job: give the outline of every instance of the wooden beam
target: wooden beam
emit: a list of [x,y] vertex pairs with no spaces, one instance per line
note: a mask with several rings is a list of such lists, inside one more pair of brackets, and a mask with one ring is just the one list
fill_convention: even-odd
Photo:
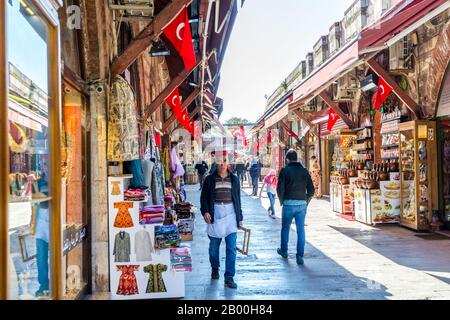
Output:
[[171,21],[175,17],[179,14],[184,7],[189,5],[193,0],[173,0],[142,30],[136,38],[132,40],[125,50],[115,59],[112,65],[111,72],[113,78],[117,75],[122,73],[151,45],[152,41],[159,37],[164,29]]
[[319,134],[317,132],[314,128],[314,124],[313,124],[307,119],[297,110],[293,110],[294,113],[299,119],[304,121],[310,128],[310,130],[309,130],[312,134],[318,138],[320,138]]
[[420,109],[419,105],[402,90],[395,80],[391,77],[389,73],[382,68],[374,59],[371,59],[366,62],[369,66],[378,76],[383,78],[397,96],[406,106],[414,115],[415,119],[419,119],[420,115]]
[[147,120],[155,111],[173,91],[182,84],[194,69],[195,69],[201,64],[202,60],[198,58],[197,57],[197,62],[195,66],[193,66],[193,68],[189,70],[184,69],[178,76],[174,78],[168,86],[157,96],[155,100],[153,100],[151,104],[147,107],[146,118]]
[[197,106],[190,114],[189,116],[189,120],[192,121],[197,114],[201,111],[201,106]]
[[333,109],[342,119],[347,125],[350,129],[352,129],[356,128],[356,124],[349,118],[347,114],[346,115],[340,107],[339,104],[332,100],[330,96],[324,91],[325,92],[320,93],[319,95],[329,107],[333,108]]
[[[190,104],[197,98],[201,91],[199,90],[201,89],[196,89],[186,98],[182,104],[181,109],[184,111],[182,112],[186,111]],[[163,132],[166,132],[170,126],[176,119],[175,115],[173,113],[165,123],[164,122],[163,128]]]

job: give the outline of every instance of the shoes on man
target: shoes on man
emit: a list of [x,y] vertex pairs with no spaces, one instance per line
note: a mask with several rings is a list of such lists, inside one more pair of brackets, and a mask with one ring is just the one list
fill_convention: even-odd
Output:
[[277,253],[281,256],[286,259],[288,258],[288,254],[287,253],[283,253],[279,247],[277,250]]
[[273,219],[276,219],[276,215],[274,214],[273,214],[269,216]]
[[297,256],[296,259],[297,264],[300,265],[304,265],[304,261],[303,257]]
[[220,278],[219,271],[217,270],[212,270],[211,279],[214,280],[218,280]]
[[225,284],[226,287],[233,289],[237,289],[237,285],[234,281],[233,279],[228,279],[230,280],[225,280],[224,284]]

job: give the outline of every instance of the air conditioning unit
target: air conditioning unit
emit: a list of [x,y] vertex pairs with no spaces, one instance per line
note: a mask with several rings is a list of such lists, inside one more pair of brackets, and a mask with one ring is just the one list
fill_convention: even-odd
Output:
[[359,84],[356,77],[353,73],[348,73],[336,81],[333,85],[333,99],[339,101],[346,101],[354,99],[356,93],[359,89]]
[[142,20],[148,21],[149,19],[154,17],[154,0],[109,0],[109,4],[110,8],[113,12],[113,19],[119,18],[123,21],[127,21]]
[[404,38],[396,43],[389,47],[390,63],[390,70],[405,70],[410,69],[409,64],[405,61],[409,60],[410,50],[410,42],[408,37],[404,37]]
[[306,104],[303,108],[303,111],[306,112],[313,112],[317,111],[316,99],[312,99],[311,101]]

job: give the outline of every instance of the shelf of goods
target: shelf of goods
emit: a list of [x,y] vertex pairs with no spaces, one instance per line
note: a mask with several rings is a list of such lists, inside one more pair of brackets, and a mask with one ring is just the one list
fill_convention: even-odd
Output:
[[373,136],[372,127],[363,127],[365,128],[356,129],[356,139],[357,143],[353,146],[353,150],[357,152],[357,156],[354,156],[354,160],[361,161],[373,161]]
[[[401,219],[400,223],[404,226],[416,230],[429,230],[433,210],[438,210],[437,189],[436,179],[437,173],[436,157],[437,159],[436,140],[436,126],[435,122],[429,121],[413,121],[400,124],[400,146],[401,184]],[[422,130],[421,134],[418,133]]]
[[354,189],[352,183],[358,178],[349,177],[350,184],[343,185],[334,183],[330,183],[330,191],[331,207],[333,211],[339,214],[352,214],[354,211],[353,203],[354,199]]
[[[155,238],[155,229],[163,228],[162,223],[148,224],[140,224],[140,210],[145,201],[124,201],[124,191],[127,190],[132,176],[126,176],[110,176],[108,180],[109,224],[109,254],[111,299],[118,300],[156,299],[167,298],[181,298],[185,296],[185,279],[184,272],[175,271],[172,264],[171,251],[176,249],[159,249]],[[179,234],[175,224],[176,233]],[[179,248],[189,250],[189,248]],[[163,226],[168,228],[171,226]]]
[[354,192],[355,196],[355,219],[360,222],[371,225],[389,223],[400,223],[400,173],[390,173],[389,181],[379,181],[380,187],[379,189],[361,189],[357,188]]

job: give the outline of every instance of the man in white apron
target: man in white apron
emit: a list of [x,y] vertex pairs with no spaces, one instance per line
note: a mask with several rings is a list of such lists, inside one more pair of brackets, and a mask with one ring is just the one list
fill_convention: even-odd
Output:
[[243,217],[241,207],[240,182],[238,177],[228,170],[228,164],[227,153],[225,152],[216,152],[216,169],[205,180],[201,195],[201,211],[207,225],[207,233],[210,240],[209,254],[212,271],[212,279],[217,280],[220,278],[219,273],[220,264],[219,251],[222,240],[225,237],[226,247],[225,286],[236,290],[237,285],[234,281],[236,257],[236,243],[238,227],[242,225]]

